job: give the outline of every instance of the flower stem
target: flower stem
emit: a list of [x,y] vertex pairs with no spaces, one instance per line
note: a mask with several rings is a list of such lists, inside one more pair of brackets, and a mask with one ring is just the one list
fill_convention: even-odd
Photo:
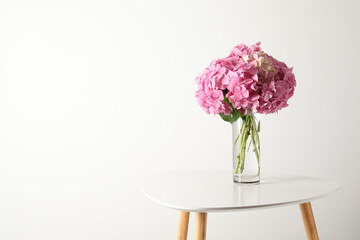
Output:
[[255,154],[257,159],[258,167],[258,177],[260,174],[260,140],[258,132],[259,129],[257,128],[256,121],[255,117],[252,114],[251,121],[251,133],[252,141],[254,149]]
[[[234,148],[236,144],[239,140],[239,152],[237,156],[237,161],[235,171],[236,174],[242,173],[244,171],[245,157],[247,151],[249,151],[251,145],[253,146],[253,150],[256,156],[258,165],[258,172],[257,174],[259,177],[260,173],[260,140],[258,132],[259,128],[257,128],[256,120],[253,114],[249,114],[251,115],[246,115],[242,117],[242,125],[238,135],[235,140],[233,145]],[[250,141],[248,145],[247,143],[250,136]]]

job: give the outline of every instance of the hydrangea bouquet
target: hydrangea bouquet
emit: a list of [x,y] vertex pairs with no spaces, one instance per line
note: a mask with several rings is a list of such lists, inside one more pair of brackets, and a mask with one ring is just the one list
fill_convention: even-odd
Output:
[[[196,96],[198,103],[206,113],[219,114],[222,119],[233,124],[234,181],[245,182],[255,182],[259,181],[260,169],[260,140],[259,135],[260,127],[260,123],[254,116],[255,113],[266,114],[274,113],[289,105],[287,101],[293,95],[296,84],[295,77],[292,71],[286,64],[274,58],[263,51],[260,46],[260,42],[249,46],[242,44],[235,46],[227,57],[215,60],[211,63],[209,67],[205,68],[202,74],[196,78],[198,88],[196,92]],[[252,152],[256,159],[257,164],[255,176],[242,176],[250,146],[252,146]]]

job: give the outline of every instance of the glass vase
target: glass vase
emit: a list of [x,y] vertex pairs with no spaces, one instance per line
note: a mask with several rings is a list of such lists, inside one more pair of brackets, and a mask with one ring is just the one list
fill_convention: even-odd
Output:
[[236,121],[232,123],[233,154],[233,181],[239,183],[258,183],[260,180],[260,140],[259,136],[260,128],[260,122],[255,118],[254,114],[247,114],[240,118]]

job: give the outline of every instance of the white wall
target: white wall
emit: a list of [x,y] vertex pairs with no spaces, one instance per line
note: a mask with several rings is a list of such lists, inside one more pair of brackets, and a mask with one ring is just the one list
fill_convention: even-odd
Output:
[[[264,1],[182,1],[14,1],[0,0],[0,240],[176,239],[178,213],[153,203],[142,195],[140,187],[144,178],[157,172],[178,169],[231,169],[231,126],[216,117],[206,115],[197,104],[194,97],[195,86],[194,79],[212,59],[227,55],[233,46],[241,42],[249,44],[261,41],[265,51],[294,67],[298,86],[289,107],[274,115],[263,116],[262,123],[263,171],[274,171],[316,176],[340,181],[342,189],[332,196],[313,203],[320,236],[326,240],[360,239],[360,190],[359,186],[360,150],[359,146],[360,96],[359,60],[360,52],[360,1]],[[305,239],[299,208],[293,207],[238,213],[210,214],[208,221],[208,239]]]

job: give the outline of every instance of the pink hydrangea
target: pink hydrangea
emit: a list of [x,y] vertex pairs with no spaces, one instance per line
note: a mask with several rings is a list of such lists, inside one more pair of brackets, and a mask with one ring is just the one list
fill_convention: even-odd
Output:
[[261,84],[261,90],[259,93],[259,105],[257,108],[257,112],[267,114],[276,112],[289,105],[287,102],[289,98],[293,96],[296,84],[295,76],[292,72],[292,68],[288,68],[285,63],[279,61],[275,59],[270,56],[266,55],[266,56],[271,62],[274,72],[264,73],[264,78]]
[[210,66],[204,70],[202,74],[197,78],[198,90],[196,93],[197,100],[199,104],[208,114],[210,113],[217,114],[221,113],[230,114],[232,110],[230,106],[224,102],[224,97],[223,90],[225,90],[229,84],[231,79],[236,73],[230,72],[227,68],[223,67],[220,61],[216,61],[218,60],[212,62]]
[[253,110],[258,104],[258,99],[259,97],[257,93],[257,88],[258,78],[256,74],[252,74],[248,72],[242,72],[237,78],[233,78],[231,82],[229,83],[228,88],[228,92],[226,96],[235,108],[242,110]]
[[196,95],[199,104],[207,113],[231,115],[234,108],[244,114],[256,112],[267,114],[276,112],[285,107],[288,106],[287,101],[293,95],[296,84],[295,77],[292,72],[292,68],[288,68],[285,63],[277,60],[262,51],[259,43],[249,46],[242,44],[235,46],[229,55],[225,58],[213,61],[203,72],[197,79],[198,88]]

